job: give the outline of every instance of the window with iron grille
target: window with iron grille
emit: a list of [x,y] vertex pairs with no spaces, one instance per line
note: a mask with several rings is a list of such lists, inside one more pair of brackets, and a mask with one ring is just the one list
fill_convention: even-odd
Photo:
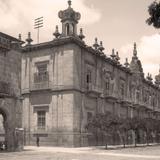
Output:
[[110,82],[109,78],[106,78],[105,83],[105,89],[108,90],[109,90]]
[[37,128],[40,129],[45,129],[46,123],[46,111],[37,111]]
[[47,72],[47,64],[46,63],[42,63],[42,64],[37,65],[37,69],[39,74],[46,74]]
[[35,83],[48,81],[49,77],[48,72],[48,63],[46,62],[40,62],[36,64],[36,67],[37,71],[34,75],[34,81]]

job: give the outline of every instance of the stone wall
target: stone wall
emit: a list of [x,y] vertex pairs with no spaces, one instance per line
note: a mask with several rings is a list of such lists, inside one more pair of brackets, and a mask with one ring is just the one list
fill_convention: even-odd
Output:
[[[4,83],[6,87],[3,85],[3,88],[0,88],[0,115],[1,113],[4,119],[5,135],[5,139],[7,147],[7,150],[10,151],[21,150],[23,147],[23,138],[22,121],[22,117],[21,119],[22,114],[21,93],[21,53],[20,53],[18,45],[13,50],[12,45],[10,50],[6,50],[2,49],[0,51],[0,83]],[[21,131],[19,130],[21,127]]]

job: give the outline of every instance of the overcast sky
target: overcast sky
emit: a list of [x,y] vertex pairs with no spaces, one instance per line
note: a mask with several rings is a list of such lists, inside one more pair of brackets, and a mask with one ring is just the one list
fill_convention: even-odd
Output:
[[[145,22],[148,16],[147,10],[149,5],[153,0],[72,0],[72,6],[75,10],[80,12],[82,17],[79,23],[79,28],[83,26],[85,37],[86,35],[86,41],[88,45],[93,45],[95,36],[96,37],[104,42],[105,52],[109,56],[111,53],[111,49],[114,48],[118,50],[121,58],[121,62],[124,63],[124,59],[127,57],[131,60],[133,45],[134,42],[137,42],[138,57],[139,57],[143,64],[144,72],[147,73],[149,72],[153,74],[153,76],[158,73],[160,61],[160,30],[155,29],[151,26],[148,26]],[[19,33],[22,33],[23,40],[25,40],[27,36],[27,32],[31,31],[35,44],[36,42],[36,30],[34,30],[34,19],[43,16],[44,18],[44,26],[40,32],[40,38],[41,42],[48,41],[53,39],[53,33],[55,29],[55,25],[59,25],[61,31],[61,25],[60,20],[57,15],[59,10],[66,9],[67,5],[67,0],[0,0],[0,18],[1,20],[0,31],[10,34],[17,37]]]

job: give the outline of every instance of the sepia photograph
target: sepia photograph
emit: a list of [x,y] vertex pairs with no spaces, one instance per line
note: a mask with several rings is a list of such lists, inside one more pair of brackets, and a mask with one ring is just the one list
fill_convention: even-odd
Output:
[[49,0],[0,0],[0,19],[1,23],[0,28],[0,160],[160,160],[160,0]]

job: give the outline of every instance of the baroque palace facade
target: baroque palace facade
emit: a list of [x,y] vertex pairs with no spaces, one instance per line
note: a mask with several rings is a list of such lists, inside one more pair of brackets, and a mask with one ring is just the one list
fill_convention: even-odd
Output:
[[132,117],[136,116],[145,117],[150,117],[160,119],[160,91],[159,87],[160,83],[160,74],[155,78],[156,80],[154,84],[150,73],[145,79],[142,67],[141,62],[138,58],[136,45],[134,43],[132,60],[129,64],[127,60],[123,66],[119,61],[120,60],[119,55],[113,51],[110,57],[105,55],[103,51],[104,49],[101,41],[99,45],[96,38],[93,47],[91,47],[86,45],[83,39],[85,38],[82,29],[80,29],[80,34],[77,33],[77,24],[81,17],[80,13],[74,11],[71,7],[71,1],[69,0],[67,9],[58,13],[58,14],[62,24],[62,33],[59,33],[57,25],[54,34],[54,40],[44,43],[32,45],[32,41],[30,33],[28,34],[27,43],[22,49],[22,77],[21,75],[23,103],[22,112],[23,113],[22,120],[25,133],[25,143],[28,145],[36,145],[36,136],[40,137],[40,145],[67,146],[84,146],[93,145],[93,141],[87,133],[85,126],[90,118],[97,113],[102,113],[109,111],[121,117]]

